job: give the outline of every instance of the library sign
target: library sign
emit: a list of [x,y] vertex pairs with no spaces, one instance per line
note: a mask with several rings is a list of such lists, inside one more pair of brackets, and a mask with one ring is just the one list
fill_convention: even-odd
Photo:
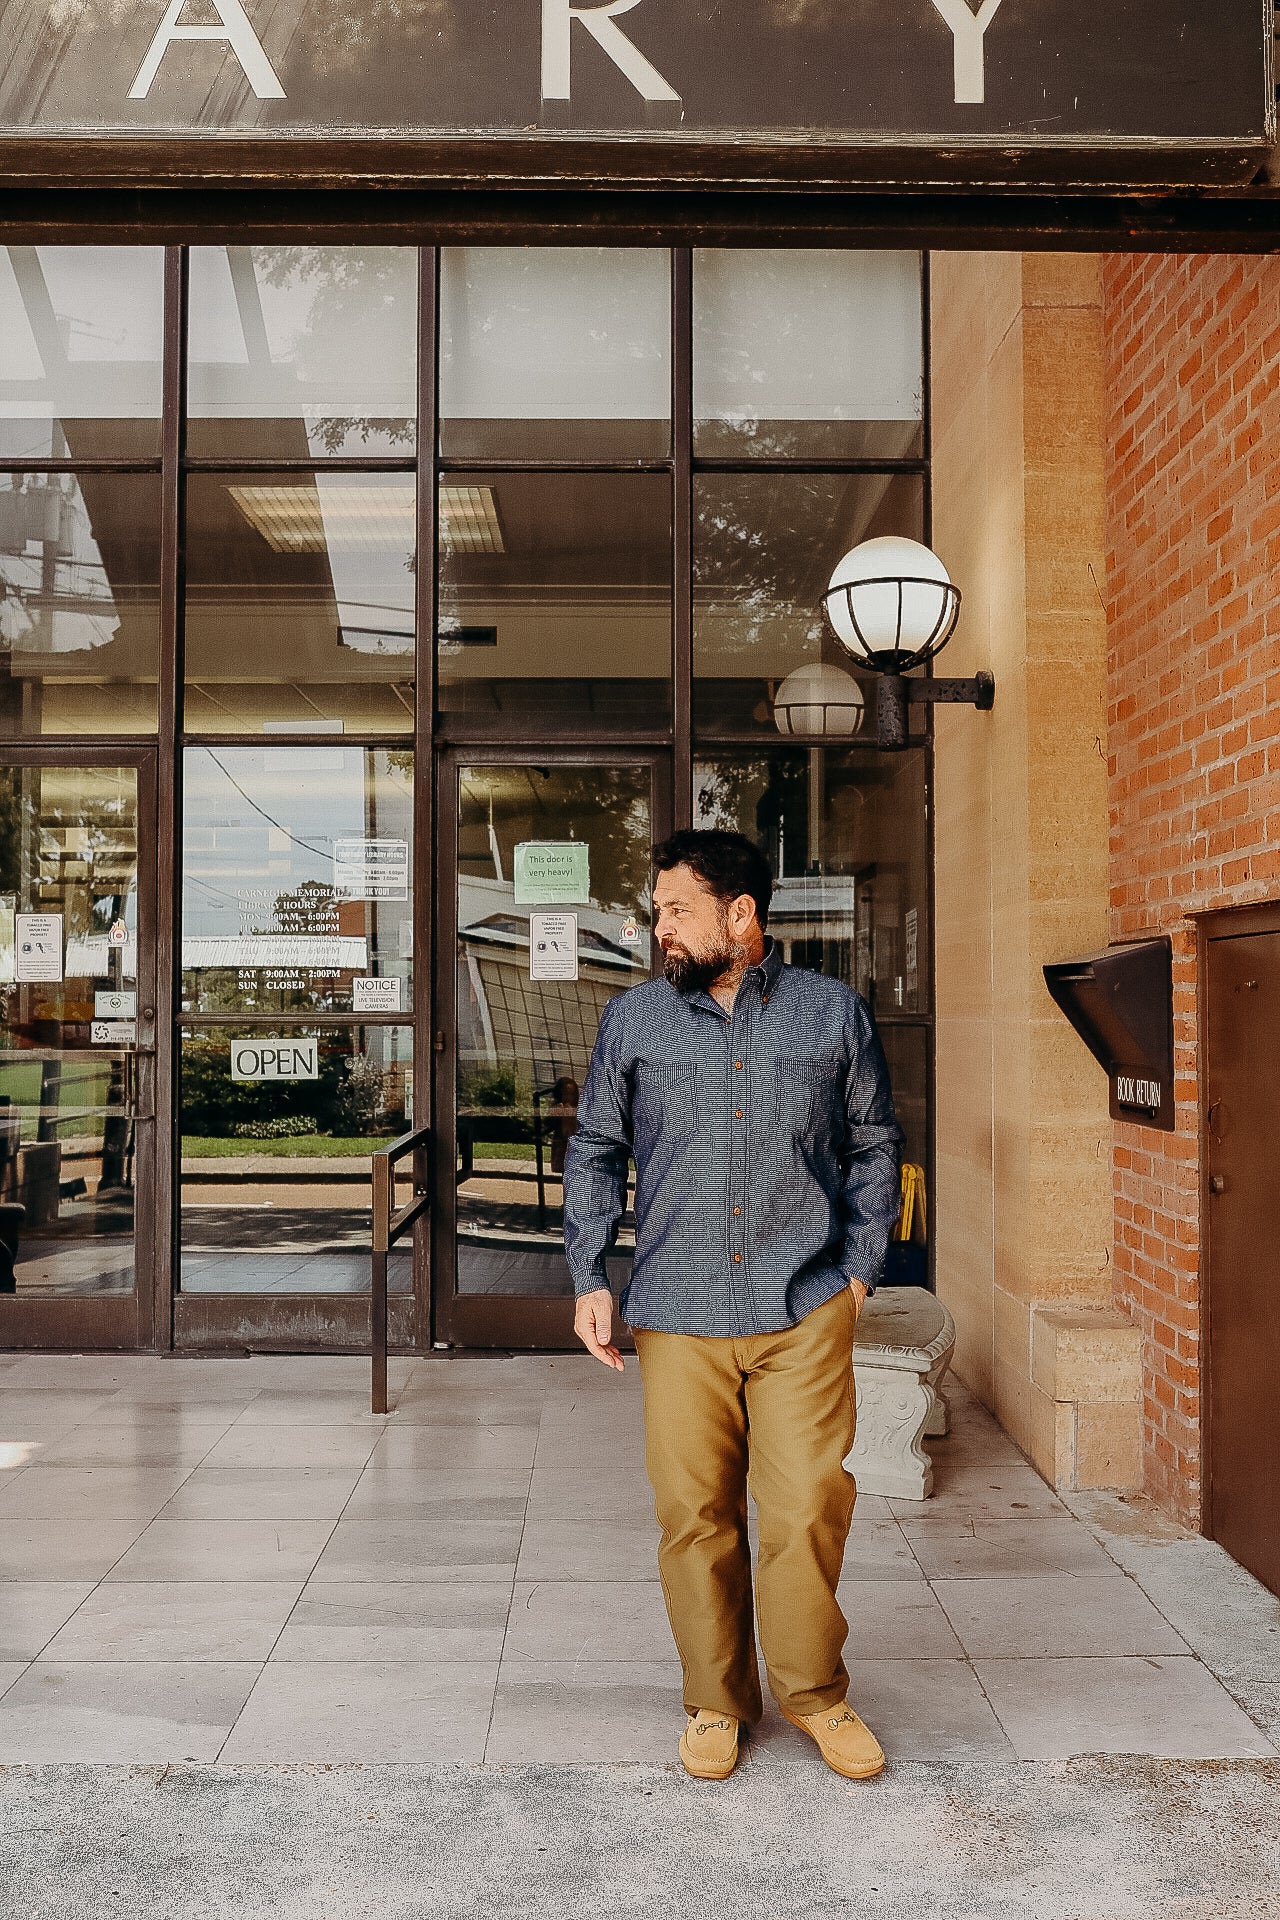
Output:
[[477,155],[491,159],[483,179],[583,177],[595,156],[605,177],[754,179],[745,154],[793,156],[789,178],[1088,180],[1248,179],[1273,138],[1271,7],[1263,0],[864,0],[0,0],[0,146],[14,157],[56,137],[94,136],[92,169],[122,143],[141,153],[204,149],[215,174],[261,168],[260,156],[287,142],[327,143],[366,174],[476,177]]

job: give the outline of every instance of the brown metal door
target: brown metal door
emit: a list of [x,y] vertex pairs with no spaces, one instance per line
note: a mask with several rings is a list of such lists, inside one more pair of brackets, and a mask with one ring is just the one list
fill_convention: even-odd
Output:
[[1277,1089],[1280,1084],[1280,932],[1209,940],[1207,970],[1207,1050],[1209,1533],[1273,1592],[1280,1593],[1280,1257],[1276,1212],[1278,1129],[1276,1122]]

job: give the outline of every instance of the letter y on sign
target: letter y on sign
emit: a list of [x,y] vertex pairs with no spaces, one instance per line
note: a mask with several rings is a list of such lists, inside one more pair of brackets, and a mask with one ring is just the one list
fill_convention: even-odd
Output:
[[256,98],[285,98],[285,92],[251,25],[240,0],[210,0],[221,26],[179,25],[186,0],[171,0],[128,95],[130,99],[147,99],[168,46],[175,40],[212,40],[225,42],[234,53]]
[[932,0],[933,6],[954,34],[954,51],[955,100],[957,104],[982,104],[985,99],[985,64],[984,49],[985,35],[1001,4],[1001,0],[984,0],[976,15],[965,0]]

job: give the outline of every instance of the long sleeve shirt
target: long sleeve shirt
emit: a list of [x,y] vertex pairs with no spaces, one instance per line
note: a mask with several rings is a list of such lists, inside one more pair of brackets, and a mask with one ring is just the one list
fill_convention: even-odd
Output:
[[664,979],[646,981],[606,1005],[564,1170],[566,1252],[578,1295],[609,1284],[605,1264],[626,1205],[629,1159],[636,1161],[636,1246],[631,1278],[621,1297],[622,1312],[632,1326],[699,1335],[740,1336],[793,1326],[855,1278],[874,1289],[899,1207],[900,1130],[896,1121],[883,1051],[864,1000],[840,982],[784,964],[771,941],[761,963],[745,973],[730,1014],[705,992],[681,994]]

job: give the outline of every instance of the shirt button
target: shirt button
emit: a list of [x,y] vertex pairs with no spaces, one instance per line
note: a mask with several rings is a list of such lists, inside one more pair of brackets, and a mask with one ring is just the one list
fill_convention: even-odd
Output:
[[767,1005],[768,1001],[768,994],[762,994],[762,1005]]
[[734,1258],[735,1263],[741,1263],[742,1259],[741,1253],[735,1253]]
[[735,1117],[739,1119],[743,1118],[743,1111],[739,1108],[735,1113]]
[[740,1059],[734,1062],[736,1070],[742,1070],[743,1066],[743,1062]]
[[741,1207],[736,1205],[733,1209],[734,1216],[740,1216],[741,1212]]

